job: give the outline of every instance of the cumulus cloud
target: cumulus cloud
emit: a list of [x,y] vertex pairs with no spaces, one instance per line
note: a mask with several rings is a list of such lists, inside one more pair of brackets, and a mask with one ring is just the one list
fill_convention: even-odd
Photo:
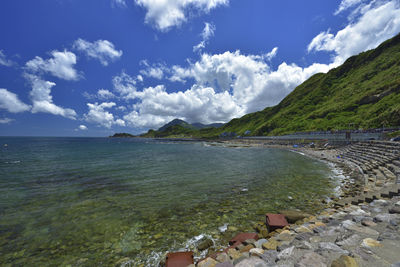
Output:
[[52,98],[51,94],[51,90],[56,84],[53,82],[42,80],[39,76],[28,74],[24,75],[31,84],[32,88],[30,95],[32,101],[32,105],[31,113],[38,113],[40,112],[45,113],[50,113],[50,114],[63,116],[63,117],[75,120],[77,115],[73,109],[65,108],[55,105]]
[[0,50],[0,65],[4,66],[9,67],[15,64],[14,63],[14,62],[8,59],[7,58],[5,54],[4,54],[2,50]]
[[229,3],[229,0],[164,0],[160,1],[150,0],[135,0],[136,4],[146,9],[145,22],[152,25],[156,28],[161,31],[167,31],[173,27],[180,25],[187,20],[187,16],[190,10],[194,9],[201,12],[207,13],[211,10],[219,6],[226,5]]
[[152,78],[157,79],[162,79],[165,71],[168,71],[165,65],[160,63],[151,65],[146,61],[148,60],[143,60],[139,63],[146,68],[140,70],[141,75]]
[[335,12],[334,14],[337,15],[342,12],[346,10],[363,2],[365,0],[342,0],[338,8]]
[[136,79],[132,77],[123,71],[122,70],[121,74],[113,77],[112,81],[114,88],[115,91],[120,94],[123,98],[128,99],[133,99],[135,98],[136,90],[136,83],[137,83]]
[[314,64],[306,68],[302,68],[296,65],[281,64],[276,71],[271,70],[265,59],[265,55],[244,55],[237,51],[213,55],[203,54],[200,60],[186,67],[173,66],[170,71],[174,80],[184,81],[191,78],[196,82],[188,89],[184,91],[168,93],[164,85],[153,87],[148,87],[141,90],[134,88],[130,95],[132,99],[138,99],[130,113],[124,116],[124,120],[131,126],[142,128],[156,128],[177,117],[192,122],[210,123],[215,122],[226,122],[233,118],[276,104],[296,86],[312,75],[318,72],[326,72],[331,67],[321,64]]
[[83,125],[79,125],[79,127],[78,128],[83,131],[87,130],[88,129],[87,126]]
[[207,21],[201,35],[202,37],[202,41],[197,45],[193,47],[193,51],[196,52],[200,52],[203,48],[204,50],[205,46],[210,38],[214,36],[215,29],[215,25],[211,23],[207,23]]
[[76,56],[74,53],[67,51],[57,51],[55,50],[51,52],[52,58],[45,60],[38,56],[31,60],[26,63],[26,69],[31,72],[36,73],[49,73],[54,76],[66,80],[78,80],[80,77],[77,72],[74,68],[74,66],[77,62]]
[[0,124],[7,124],[15,120],[8,118],[0,118]]
[[107,40],[100,40],[93,42],[89,42],[82,39],[77,39],[74,44],[73,47],[78,50],[85,53],[88,57],[96,59],[100,61],[102,65],[107,66],[109,63],[118,59],[122,56],[123,52],[120,50],[116,50],[114,44]]
[[19,99],[17,95],[5,89],[0,88],[0,108],[6,110],[11,113],[18,113],[28,111],[30,110],[30,106],[24,103],[20,100]]
[[124,119],[128,125],[141,128],[156,128],[175,118],[179,118],[192,122],[208,123],[213,122],[225,122],[248,113],[260,110],[277,104],[297,86],[314,74],[321,72],[326,72],[342,63],[349,57],[360,52],[373,48],[383,41],[393,36],[400,31],[400,10],[398,1],[375,1],[375,4],[365,5],[357,11],[359,15],[341,30],[336,33],[332,33],[328,30],[317,35],[310,43],[308,47],[309,52],[327,51],[332,55],[331,61],[326,64],[315,63],[304,67],[283,62],[275,69],[270,68],[269,61],[277,54],[278,48],[272,49],[269,53],[260,55],[245,55],[239,51],[216,54],[202,54],[198,60],[185,66],[163,66],[163,78],[172,81],[178,81],[187,84],[193,82],[191,86],[179,92],[169,92],[164,84],[153,87],[139,88],[134,78],[125,77],[124,80],[129,81],[117,90],[129,96],[129,100],[134,100],[135,104],[130,107],[129,113],[125,115]]
[[115,98],[117,97],[110,91],[106,89],[99,89],[95,94],[91,94],[87,92],[84,92],[83,95],[86,99],[93,100],[95,99],[104,100]]
[[113,114],[108,111],[104,110],[114,107],[116,104],[113,102],[104,102],[100,104],[96,103],[87,103],[87,105],[89,109],[88,113],[84,115],[84,117],[87,122],[96,123],[103,126],[107,128],[111,128],[111,126],[116,125],[121,126],[125,126],[125,122],[121,119],[115,119]]
[[380,3],[380,5],[372,4],[365,7],[361,15],[356,21],[351,23],[341,30],[334,34],[328,30],[317,35],[311,42],[308,47],[308,51],[323,51],[334,52],[334,58],[333,60],[336,65],[340,65],[349,57],[366,50],[374,48],[387,39],[392,37],[400,31],[400,5],[398,1],[394,0],[386,3]]

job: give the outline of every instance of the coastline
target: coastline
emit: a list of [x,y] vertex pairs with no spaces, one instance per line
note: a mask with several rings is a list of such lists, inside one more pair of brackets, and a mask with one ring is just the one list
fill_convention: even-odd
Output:
[[[340,183],[336,197],[326,200],[322,200],[326,207],[314,214],[309,214],[286,227],[272,232],[265,236],[260,235],[260,229],[256,227],[260,240],[248,240],[235,247],[227,247],[223,252],[215,253],[199,260],[195,266],[277,266],[374,266],[378,263],[382,266],[389,266],[393,263],[400,262],[400,256],[397,261],[395,256],[391,255],[394,247],[400,248],[400,235],[395,235],[393,248],[384,247],[382,235],[386,233],[387,228],[399,231],[400,218],[399,214],[400,199],[395,193],[389,194],[382,193],[382,187],[367,188],[366,175],[361,167],[348,159],[344,159],[342,155],[349,145],[341,146],[331,146],[326,143],[301,145],[252,142],[239,140],[239,142],[230,140],[221,144],[231,147],[249,146],[285,149],[328,164],[331,168],[336,169],[341,177]],[[369,200],[357,198],[359,196],[373,193],[377,194]],[[380,252],[374,252],[374,248],[381,248]],[[308,236],[304,241],[302,235]],[[338,233],[343,234],[339,239]],[[377,257],[376,253],[383,255]],[[307,239],[314,237],[312,241]],[[354,240],[346,240],[352,237]],[[390,258],[390,262],[386,258]]]

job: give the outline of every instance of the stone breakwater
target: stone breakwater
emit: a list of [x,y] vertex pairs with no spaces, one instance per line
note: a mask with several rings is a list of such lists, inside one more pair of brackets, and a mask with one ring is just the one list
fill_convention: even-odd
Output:
[[[208,267],[251,266],[400,266],[400,197],[396,196],[400,194],[400,143],[373,141],[342,146],[316,145],[296,146],[295,150],[312,157],[332,162],[344,169],[350,178],[343,181],[340,196],[333,199],[322,213],[299,220],[294,224],[268,234],[263,233],[265,226],[261,223],[255,226],[261,240],[247,240],[237,247],[227,248],[224,252],[211,255],[193,266]],[[293,149],[292,145],[272,143],[246,143],[250,145],[256,145]]]
[[338,208],[329,208],[317,215],[308,217],[273,233],[270,238],[256,240],[252,239],[244,241],[241,245],[234,248],[230,248],[214,257],[209,257],[197,263],[197,267],[229,267],[233,266],[242,267],[292,266],[300,267],[317,266],[400,266],[400,197],[396,196],[390,199],[378,199],[368,203],[361,203],[357,205],[348,205]]

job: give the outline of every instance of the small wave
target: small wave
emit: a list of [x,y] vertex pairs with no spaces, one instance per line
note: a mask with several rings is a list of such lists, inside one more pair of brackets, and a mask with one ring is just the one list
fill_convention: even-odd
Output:
[[16,160],[18,161],[14,161],[4,162],[7,164],[17,164],[21,162],[22,161]]
[[224,232],[227,230],[228,226],[228,224],[224,224],[223,226],[218,227],[219,231],[223,233]]

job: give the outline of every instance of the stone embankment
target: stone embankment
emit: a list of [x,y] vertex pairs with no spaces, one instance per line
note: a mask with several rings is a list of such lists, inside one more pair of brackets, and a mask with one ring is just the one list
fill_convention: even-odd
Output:
[[400,143],[394,142],[373,141],[369,142],[365,142],[352,144],[336,150],[336,152],[341,159],[345,160],[348,164],[357,166],[364,180],[363,190],[361,190],[351,197],[345,198],[338,201],[338,205],[353,204],[357,204],[369,199],[369,201],[376,199],[380,196],[389,197],[397,193],[398,187],[400,183]]
[[355,143],[346,146],[318,148],[304,148],[296,149],[304,152],[308,155],[336,163],[340,166],[355,170],[355,175],[343,185],[341,196],[328,204],[326,209],[317,215],[302,219],[282,229],[269,233],[267,238],[247,240],[238,245],[228,248],[223,252],[212,255],[192,266],[205,267],[226,267],[237,266],[242,267],[289,266],[400,266],[400,143],[376,141]]
[[400,219],[400,197],[396,196],[390,199],[381,198],[368,203],[361,203],[357,205],[348,205],[344,207],[327,209],[316,216],[312,216],[272,233],[270,239],[250,239],[235,247],[229,248],[224,252],[218,254],[213,257],[209,257],[197,264],[198,267],[256,267],[279,266],[305,267],[314,266],[365,266],[369,267],[384,266],[400,266],[400,233],[399,229]]

